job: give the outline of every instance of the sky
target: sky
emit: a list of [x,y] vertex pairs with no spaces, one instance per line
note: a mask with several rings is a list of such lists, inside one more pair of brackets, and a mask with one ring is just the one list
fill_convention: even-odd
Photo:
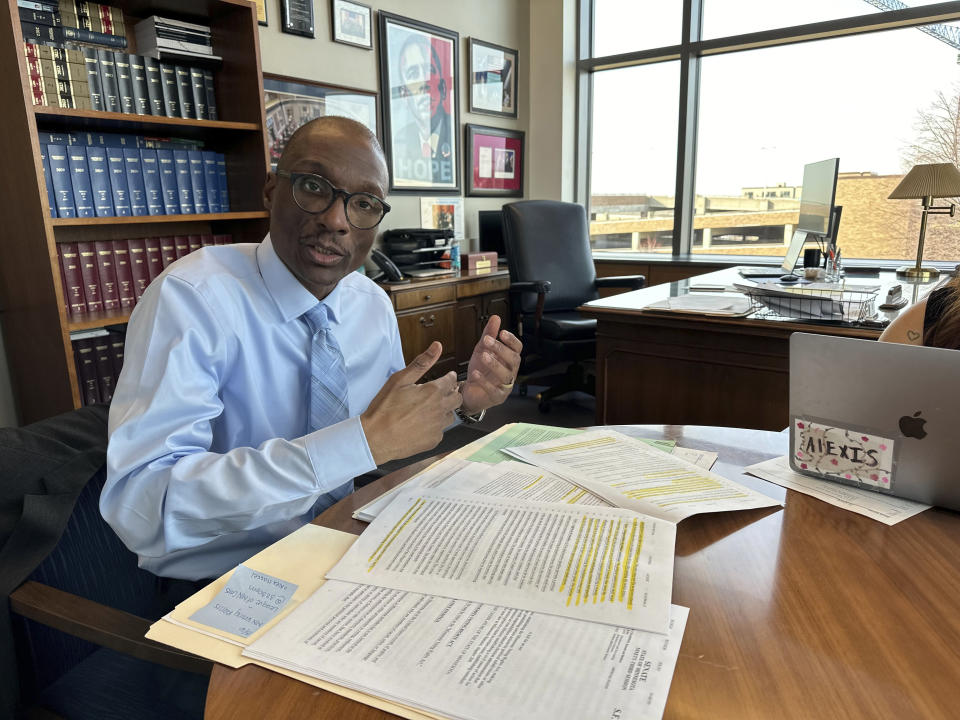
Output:
[[[804,164],[839,156],[841,172],[905,173],[904,149],[916,136],[917,113],[930,107],[939,90],[949,95],[960,87],[959,50],[914,28],[703,58],[702,67],[696,193],[739,195],[743,186],[801,184]],[[592,193],[675,194],[679,63],[674,62],[595,73]],[[876,12],[865,0],[704,0],[704,38],[709,38]],[[596,54],[600,55],[675,44],[680,36],[681,0],[597,0]],[[907,0],[910,6],[931,4],[932,0]]]

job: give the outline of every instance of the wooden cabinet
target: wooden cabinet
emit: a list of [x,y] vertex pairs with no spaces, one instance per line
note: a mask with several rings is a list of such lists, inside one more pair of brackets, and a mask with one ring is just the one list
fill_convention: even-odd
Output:
[[509,274],[504,270],[484,275],[470,275],[465,273],[460,276],[419,281],[406,285],[383,286],[396,309],[405,362],[409,362],[435,340],[443,344],[443,355],[427,377],[434,377],[455,369],[461,376],[466,371],[472,351],[489,317],[494,314],[500,315],[504,327],[509,327]]
[[[0,101],[4,114],[4,132],[0,134],[0,188],[6,208],[0,265],[0,308],[3,314],[4,338],[21,421],[25,424],[80,406],[81,400],[70,332],[127,322],[130,309],[72,316],[66,312],[57,247],[59,243],[187,234],[231,234],[234,241],[259,241],[266,232],[268,215],[262,206],[261,192],[267,170],[267,150],[257,22],[253,4],[239,0],[111,0],[124,14],[128,45],[125,52],[137,53],[134,25],[154,13],[210,24],[215,53],[223,57],[214,71],[219,120],[195,120],[33,106],[17,6],[11,1],[0,12]],[[191,139],[225,155],[231,212],[199,215],[165,215],[126,217],[51,218],[42,167],[38,133],[104,132]]]

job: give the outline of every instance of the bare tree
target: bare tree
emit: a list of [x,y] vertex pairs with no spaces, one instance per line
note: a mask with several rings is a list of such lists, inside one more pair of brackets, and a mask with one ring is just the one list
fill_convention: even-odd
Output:
[[904,149],[904,171],[909,170],[913,165],[920,164],[950,162],[957,165],[960,160],[960,89],[955,85],[949,97],[941,91],[937,93],[937,97],[926,110],[919,111],[914,127],[917,133],[915,141]]

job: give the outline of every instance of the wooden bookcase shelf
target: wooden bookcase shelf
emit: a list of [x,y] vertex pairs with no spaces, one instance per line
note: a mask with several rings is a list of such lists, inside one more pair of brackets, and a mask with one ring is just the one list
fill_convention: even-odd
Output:
[[[214,73],[219,121],[197,120],[33,106],[17,6],[12,0],[0,9],[0,107],[4,107],[4,132],[0,134],[0,185],[6,206],[15,211],[5,214],[0,269],[0,319],[21,423],[28,423],[81,406],[81,398],[70,333],[128,322],[130,308],[70,317],[67,312],[56,243],[195,233],[229,233],[238,241],[258,241],[267,231],[269,215],[262,207],[262,188],[269,168],[257,21],[253,4],[239,0],[111,0],[124,11],[128,45],[125,52],[137,53],[134,25],[153,13],[209,24],[215,53],[223,58]],[[225,154],[231,213],[103,218],[50,218],[37,133],[42,132],[114,132],[202,141],[204,147]]]
[[102,226],[163,224],[189,222],[202,222],[248,220],[263,220],[269,218],[269,213],[265,211],[243,211],[239,212],[196,214],[140,216],[77,218],[53,218],[49,221],[55,227],[78,226]]

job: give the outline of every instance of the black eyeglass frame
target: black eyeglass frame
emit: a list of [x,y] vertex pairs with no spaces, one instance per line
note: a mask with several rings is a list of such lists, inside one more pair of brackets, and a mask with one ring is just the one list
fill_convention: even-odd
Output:
[[[299,208],[305,212],[312,214],[320,214],[326,212],[334,203],[338,196],[342,196],[345,216],[349,224],[356,229],[361,230],[376,228],[392,208],[386,201],[369,192],[360,192],[352,193],[335,186],[326,178],[315,173],[301,173],[276,170],[275,175],[289,179],[291,184],[291,190],[294,200]],[[304,208],[300,203],[295,192],[293,192],[297,180],[302,177],[312,177],[323,181],[331,187],[333,193],[330,203],[321,210],[313,211]],[[350,219],[350,213],[348,207],[348,203],[353,196],[362,196],[373,198],[383,206],[384,210],[379,220],[373,225],[365,228],[355,225]]]

